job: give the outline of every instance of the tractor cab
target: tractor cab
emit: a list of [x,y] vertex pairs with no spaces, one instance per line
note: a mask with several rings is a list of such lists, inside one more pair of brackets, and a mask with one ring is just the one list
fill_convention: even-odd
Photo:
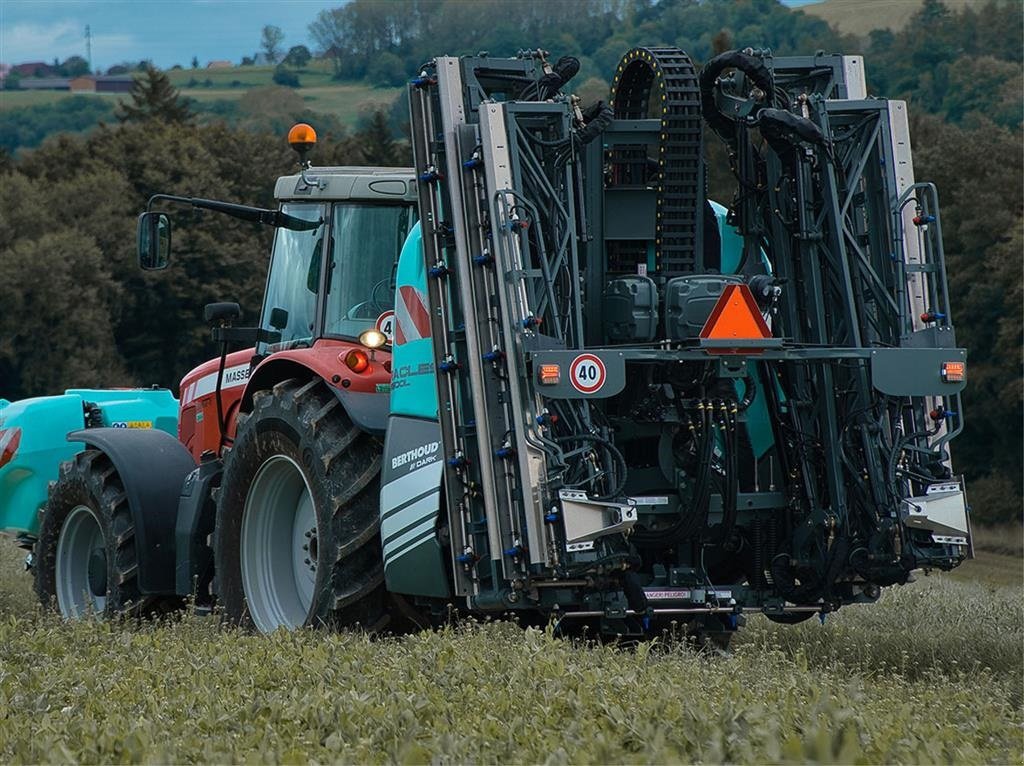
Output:
[[234,327],[242,312],[235,304],[211,304],[205,313],[223,353],[188,372],[181,381],[181,412],[179,437],[197,461],[206,452],[218,453],[234,436],[236,415],[250,407],[253,380],[265,382],[296,371],[325,379],[354,412],[354,420],[367,430],[384,432],[390,377],[390,347],[398,255],[417,218],[414,176],[411,170],[373,167],[313,167],[305,157],[317,140],[312,127],[299,123],[289,133],[289,142],[300,155],[300,172],[279,178],[275,187],[276,211],[211,200],[156,194],[139,220],[139,265],[146,270],[167,268],[171,259],[171,227],[169,215],[153,208],[159,203],[181,203],[276,227],[258,326]]
[[395,277],[399,252],[417,216],[411,173],[382,168],[318,168],[310,172],[279,178],[275,192],[284,214],[320,225],[305,231],[278,228],[274,241],[260,325],[264,330],[281,332],[280,341],[261,344],[256,353],[261,356],[288,349],[312,346],[315,339],[326,338],[356,342],[363,333],[380,325],[388,329],[387,318],[394,309]]

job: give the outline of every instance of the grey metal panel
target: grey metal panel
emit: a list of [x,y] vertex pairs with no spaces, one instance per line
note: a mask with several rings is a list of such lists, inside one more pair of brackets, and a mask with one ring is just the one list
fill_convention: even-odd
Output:
[[[520,485],[523,491],[522,501],[526,512],[527,540],[531,563],[550,563],[541,489],[547,483],[545,454],[526,438],[532,433],[534,443],[539,442],[535,417],[540,408],[538,401],[528,402],[528,394],[522,390],[520,365],[524,357],[522,333],[512,331],[522,319],[532,314],[523,283],[521,279],[498,292],[504,319],[501,323],[507,352],[509,393],[515,422],[512,434],[516,441],[516,456]],[[495,270],[508,278],[522,271],[523,265],[517,241],[508,235],[508,222],[502,208],[508,209],[517,203],[511,192],[513,186],[503,103],[488,103],[481,106],[479,115],[488,189],[493,190],[496,199],[491,201],[491,228],[495,249]]]
[[867,98],[866,76],[863,57],[859,56],[842,56],[846,94],[845,98],[850,99],[862,99]]
[[956,539],[966,545],[968,541],[969,527],[965,496],[962,486],[958,481],[942,484],[934,484],[928,487],[925,495],[906,498],[901,505],[901,516],[903,523],[907,526],[931,531],[935,535]]
[[871,351],[871,366],[872,386],[883,393],[895,396],[944,396],[959,393],[965,386],[964,382],[953,383],[944,381],[941,376],[942,362],[966,362],[966,351],[962,349],[922,349],[900,348],[896,349],[876,349]]
[[951,326],[932,326],[912,333],[905,338],[904,346],[915,348],[956,348],[955,331]]
[[466,122],[460,62],[458,58],[442,57],[437,60],[439,92],[447,175],[450,186],[451,204],[447,212],[452,218],[456,254],[455,265],[458,276],[457,282],[464,320],[464,330],[469,353],[463,363],[468,364],[473,414],[476,424],[481,483],[491,559],[496,561],[502,558],[502,548],[498,523],[497,491],[495,485],[490,421],[483,386],[484,373],[480,339],[476,319],[481,311],[474,291],[470,249],[467,237],[466,217],[463,202],[467,195],[462,187],[464,174],[458,149],[458,131]]
[[635,240],[651,240],[655,238],[656,210],[654,202],[657,196],[657,191],[650,189],[610,189],[605,192],[604,226],[606,239]]

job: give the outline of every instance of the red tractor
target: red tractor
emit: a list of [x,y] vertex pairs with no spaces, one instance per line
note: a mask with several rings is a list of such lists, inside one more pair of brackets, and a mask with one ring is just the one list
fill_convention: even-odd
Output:
[[[43,601],[54,599],[63,614],[74,617],[90,609],[107,613],[159,610],[193,596],[200,607],[213,604],[213,563],[216,551],[219,598],[228,617],[266,629],[333,622],[374,624],[384,615],[382,566],[377,517],[381,446],[387,424],[391,371],[389,344],[397,258],[417,215],[412,171],[380,168],[312,168],[304,161],[300,174],[279,178],[275,190],[279,210],[266,210],[217,201],[156,195],[139,219],[139,260],[143,269],[163,269],[170,263],[170,217],[152,207],[179,202],[276,227],[262,312],[256,327],[236,327],[242,313],[236,303],[208,304],[204,313],[223,354],[191,371],[181,380],[178,440],[156,428],[81,428],[68,437],[85,448],[63,465],[41,518],[34,558],[38,592]],[[289,142],[304,154],[317,140],[311,127],[298,124],[289,134]],[[292,567],[279,565],[295,546],[307,553]],[[246,606],[246,584],[262,598]]]

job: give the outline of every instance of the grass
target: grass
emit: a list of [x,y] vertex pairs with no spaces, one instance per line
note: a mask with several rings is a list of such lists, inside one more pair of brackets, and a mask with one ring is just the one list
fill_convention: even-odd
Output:
[[[210,80],[213,88],[226,88],[237,87],[248,88],[272,85],[275,66],[248,66],[220,69],[195,69],[167,70],[166,72],[172,84],[179,88],[195,88],[187,84],[193,80],[203,83]],[[314,60],[305,68],[299,69],[290,68],[299,78],[302,86],[327,86],[335,83],[330,62]],[[233,85],[236,81],[241,85]]]
[[981,527],[973,530],[973,536],[976,558],[965,562],[948,576],[961,581],[980,581],[998,585],[1015,585],[1020,587],[1024,579],[1024,535],[1020,524],[995,527]]
[[119,100],[125,94],[101,93],[73,93],[69,91],[35,90],[20,91],[16,90],[0,90],[0,111],[8,110],[54,103],[75,95],[82,95],[100,99]]
[[194,617],[150,625],[66,623],[36,610],[27,577],[18,571],[20,556],[5,543],[0,566],[0,762],[441,762],[618,762],[1021,763],[1024,759],[1022,690],[1024,630],[1022,589],[935,576],[887,592],[877,606],[845,609],[827,619],[784,628],[757,617],[739,634],[730,657],[704,656],[680,642],[660,640],[633,650],[561,640],[501,623],[477,624],[398,638],[371,641],[363,635],[308,632],[255,636],[221,628],[213,620]]

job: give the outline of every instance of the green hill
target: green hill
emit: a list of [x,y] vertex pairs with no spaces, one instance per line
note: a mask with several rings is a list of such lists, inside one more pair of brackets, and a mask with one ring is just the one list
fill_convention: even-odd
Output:
[[[823,19],[843,33],[861,36],[865,36],[873,30],[887,28],[895,31],[903,28],[911,18],[922,6],[924,0],[824,0],[824,2],[804,6],[799,9],[810,15]],[[985,5],[986,0],[944,0],[944,4],[951,10],[957,11],[969,6],[980,8]]]
[[[293,91],[301,99],[303,107],[312,112],[329,116],[348,128],[354,126],[359,116],[375,108],[388,108],[400,92],[400,88],[376,88],[362,83],[334,81],[329,63],[314,61],[306,68],[294,71],[301,85]],[[167,74],[173,85],[178,88],[183,96],[194,100],[197,113],[210,112],[224,117],[224,109],[218,109],[218,102],[236,103],[254,89],[273,86],[274,67],[259,67],[249,66],[220,69],[192,69],[170,70]],[[72,93],[68,91],[0,91],[0,113],[25,107],[43,107],[63,104],[68,98],[95,99],[98,104],[108,104],[107,112],[121,99],[126,98],[125,94],[95,93]]]

